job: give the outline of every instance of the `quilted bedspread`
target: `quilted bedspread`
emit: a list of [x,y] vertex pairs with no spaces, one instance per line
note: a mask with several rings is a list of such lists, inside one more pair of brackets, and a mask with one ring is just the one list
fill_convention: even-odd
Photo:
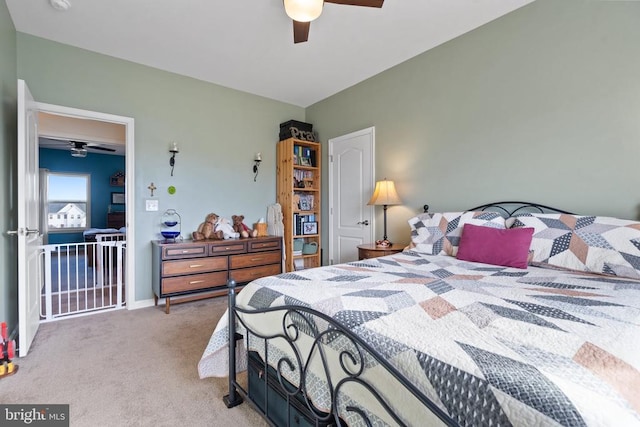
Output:
[[[577,273],[564,270],[533,267],[523,270],[462,261],[447,255],[432,256],[406,251],[385,257],[288,273],[256,280],[245,287],[238,295],[238,306],[260,308],[286,304],[307,306],[327,314],[355,332],[378,351],[460,425],[489,425],[640,426],[640,281],[609,276]],[[215,330],[198,366],[200,377],[228,376],[227,317],[223,316]]]

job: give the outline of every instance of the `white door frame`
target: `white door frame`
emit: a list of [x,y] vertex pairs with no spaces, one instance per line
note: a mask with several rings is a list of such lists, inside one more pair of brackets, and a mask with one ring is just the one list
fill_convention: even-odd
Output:
[[36,102],[37,111],[77,118],[86,119],[90,119],[124,125],[126,129],[125,133],[126,173],[125,187],[126,199],[126,235],[128,249],[126,251],[126,275],[125,279],[126,297],[126,305],[127,309],[131,309],[135,308],[135,297],[136,293],[135,284],[135,231],[129,226],[135,224],[135,197],[134,148],[134,119],[130,117],[122,116],[99,112],[68,107],[52,104]]
[[[372,138],[371,149],[371,163],[370,167],[371,173],[371,182],[375,184],[375,127],[374,126],[333,138],[328,140],[328,149],[329,163],[328,176],[329,224],[328,242],[329,246],[329,254],[328,259],[330,264],[334,257],[334,242],[335,244],[334,228],[333,199],[336,185],[333,181],[334,169],[334,163],[332,159],[335,144],[339,144],[341,141],[362,135],[370,134]],[[369,228],[370,234],[369,241],[374,241],[375,231],[375,216],[373,213],[373,206],[371,206],[371,223]]]

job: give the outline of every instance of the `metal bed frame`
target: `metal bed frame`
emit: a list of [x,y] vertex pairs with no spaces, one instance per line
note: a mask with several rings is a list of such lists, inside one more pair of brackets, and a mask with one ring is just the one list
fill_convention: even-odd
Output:
[[[394,410],[394,405],[384,397],[383,393],[363,377],[368,361],[373,359],[381,366],[405,389],[424,406],[424,410],[436,416],[446,426],[456,426],[460,425],[408,380],[377,351],[350,330],[325,314],[303,306],[281,306],[258,310],[247,310],[236,305],[236,281],[228,280],[229,373],[229,394],[222,397],[228,409],[237,406],[245,399],[272,425],[300,425],[302,415],[308,425],[323,426],[339,426],[348,425],[344,418],[345,413],[356,416],[368,427],[375,423],[367,409],[345,404],[342,411],[340,401],[345,385],[356,384],[372,396],[389,418],[402,427],[407,425]],[[236,368],[236,343],[246,338],[238,332],[237,321],[247,333],[261,340],[264,359],[260,360],[260,376],[271,377],[260,385],[262,402],[256,402],[250,385],[245,387],[238,382]],[[328,412],[317,409],[307,397],[306,375],[309,371],[311,357],[320,357],[330,398],[330,408]],[[536,203],[515,201],[505,201],[485,204],[467,210],[497,212],[506,217],[524,213],[571,213],[566,211]],[[252,330],[242,316],[279,312],[282,318],[281,331],[269,335],[264,335]],[[284,340],[294,357],[282,356],[274,364],[269,364],[269,342],[272,338]],[[286,415],[274,416],[274,408],[269,408],[269,393],[275,393],[274,384],[286,407]],[[328,359],[333,353],[327,351],[328,346],[337,339],[343,339],[342,349],[338,354],[337,364],[342,372],[336,373]],[[298,386],[290,383],[285,377],[285,368],[289,372],[297,372],[300,379]],[[311,338],[312,344],[308,349],[300,345],[300,338],[303,334]],[[423,205],[424,213],[428,212],[429,205]],[[247,357],[249,357],[249,345],[247,345]]]

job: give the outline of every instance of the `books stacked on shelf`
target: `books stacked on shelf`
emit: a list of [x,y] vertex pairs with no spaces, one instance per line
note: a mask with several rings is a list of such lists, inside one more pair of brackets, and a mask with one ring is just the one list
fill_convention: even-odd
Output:
[[315,220],[315,214],[303,215],[298,213],[294,213],[293,216],[294,235],[298,236],[305,235],[313,234],[317,234],[317,223]]
[[294,164],[304,166],[308,166],[315,167],[316,162],[315,161],[315,151],[310,148],[298,145],[294,145],[294,154],[293,158],[294,160]]
[[302,181],[308,179],[313,179],[314,173],[313,171],[296,169],[294,172],[294,176],[298,181]]

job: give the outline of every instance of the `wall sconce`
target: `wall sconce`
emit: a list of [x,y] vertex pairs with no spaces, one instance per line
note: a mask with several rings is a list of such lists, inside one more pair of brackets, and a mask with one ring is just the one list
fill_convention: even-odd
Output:
[[170,158],[169,162],[171,169],[171,176],[173,176],[173,174],[175,163],[175,155],[179,152],[178,147],[176,142],[174,142],[170,145],[170,150],[168,151],[172,154]]
[[258,175],[260,165],[262,160],[261,155],[259,152],[255,154],[254,161],[253,169],[254,177],[254,181],[255,183]]
[[384,235],[382,240],[376,241],[376,246],[383,247],[389,247],[393,244],[387,239],[387,205],[397,205],[402,203],[396,191],[394,182],[384,179],[384,180],[376,182],[375,190],[371,198],[367,204],[370,205],[382,205],[384,212]]

